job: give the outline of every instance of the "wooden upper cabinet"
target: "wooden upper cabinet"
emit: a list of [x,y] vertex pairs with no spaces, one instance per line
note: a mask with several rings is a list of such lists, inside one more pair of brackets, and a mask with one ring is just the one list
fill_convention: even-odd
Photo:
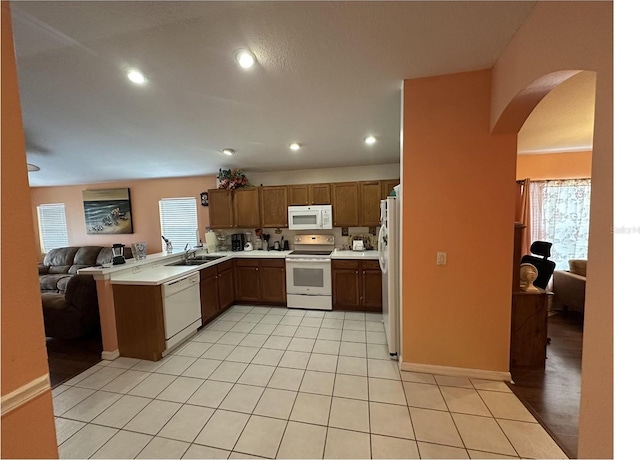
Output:
[[209,201],[209,223],[210,227],[215,229],[230,228],[234,227],[232,197],[230,191],[221,189],[208,189]]
[[327,183],[322,183],[318,184],[306,184],[288,185],[288,193],[289,205],[293,206],[296,205],[327,205],[332,204],[331,197],[331,184]]
[[332,192],[333,224],[334,227],[346,227],[359,225],[359,186],[358,182],[346,182],[342,183],[332,183],[331,188]]
[[260,228],[260,189],[257,187],[246,188],[238,189],[234,191],[233,206],[235,217],[235,226],[241,228]]
[[309,186],[306,184],[302,184],[298,185],[291,185],[287,186],[288,194],[288,203],[290,206],[301,205],[309,205],[310,201],[309,196]]
[[400,179],[394,179],[390,180],[386,180],[382,181],[383,183],[383,195],[381,199],[383,199],[390,195],[391,192],[395,186],[400,184]]
[[380,223],[380,202],[382,195],[382,181],[364,181],[359,183],[360,189],[359,223],[361,227],[378,226]]
[[266,186],[262,187],[261,202],[261,216],[262,228],[288,227],[288,222],[287,204],[288,200],[287,195],[288,190],[286,186]]
[[310,205],[327,205],[332,204],[331,197],[331,188],[330,184],[324,183],[326,184],[309,184],[309,191]]

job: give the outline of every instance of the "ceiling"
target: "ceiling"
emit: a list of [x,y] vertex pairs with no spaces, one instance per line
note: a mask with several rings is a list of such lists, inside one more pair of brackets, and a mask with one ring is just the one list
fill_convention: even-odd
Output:
[[[69,185],[121,180],[214,174],[221,168],[239,168],[257,172],[396,163],[399,159],[401,81],[405,79],[491,68],[536,2],[177,2],[18,2],[11,3],[28,163],[39,165],[41,171],[29,173],[31,186]],[[526,151],[548,151],[561,141],[563,149],[576,140],[549,139],[544,121],[520,136],[519,143]],[[233,57],[240,47],[253,51],[258,64],[248,71],[240,68]],[[149,82],[138,87],[126,78],[125,69],[135,66],[147,76]],[[553,118],[541,117],[556,129],[565,117],[558,115]],[[377,136],[374,146],[362,142],[367,135]],[[235,156],[223,156],[222,148],[235,148]],[[298,141],[302,148],[294,153],[287,146]]]

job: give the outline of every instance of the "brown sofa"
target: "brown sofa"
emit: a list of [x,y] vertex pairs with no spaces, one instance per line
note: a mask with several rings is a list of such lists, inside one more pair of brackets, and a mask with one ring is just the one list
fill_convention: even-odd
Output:
[[[45,257],[43,263],[39,264],[39,277],[46,336],[64,339],[78,338],[88,335],[99,330],[100,323],[96,285],[92,275],[80,275],[76,272],[82,268],[98,266],[112,261],[111,247],[91,246],[83,247],[67,247],[50,250]],[[125,248],[125,258],[132,258],[131,248]]]
[[555,308],[565,311],[578,311],[584,313],[585,294],[586,282],[586,272],[587,260],[569,260],[569,270],[555,270],[553,276],[553,301]]

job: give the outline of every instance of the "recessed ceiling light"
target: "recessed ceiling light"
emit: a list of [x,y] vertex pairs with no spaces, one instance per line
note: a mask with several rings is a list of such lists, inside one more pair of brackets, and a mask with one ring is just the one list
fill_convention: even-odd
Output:
[[300,148],[300,144],[296,143],[291,143],[290,146],[289,146],[292,151],[298,151]]
[[369,136],[365,138],[365,143],[369,145],[376,143],[376,138],[373,136]]
[[235,154],[235,150],[234,150],[230,148],[226,148],[222,150],[222,153],[228,156],[231,156]]
[[138,84],[143,84],[147,82],[147,80],[146,76],[136,69],[128,69],[127,72],[127,76],[131,82]]
[[242,68],[247,69],[251,68],[255,62],[255,57],[250,51],[246,50],[241,50],[236,53],[236,59],[238,63]]
[[33,172],[41,170],[39,169],[41,168],[33,164],[27,164],[27,168],[29,172]]

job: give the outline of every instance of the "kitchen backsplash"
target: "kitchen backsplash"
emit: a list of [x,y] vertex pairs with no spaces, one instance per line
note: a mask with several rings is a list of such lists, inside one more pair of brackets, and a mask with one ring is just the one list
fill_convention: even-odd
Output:
[[[336,248],[348,249],[352,239],[363,239],[359,236],[370,234],[369,227],[349,227],[349,236],[342,236],[342,230],[339,226],[330,230],[293,231],[283,227],[280,235],[275,232],[276,228],[263,229],[263,234],[267,234],[271,235],[269,244],[273,247],[273,242],[282,238],[288,240],[290,249],[293,249],[294,239],[295,235],[314,234],[330,234],[335,236],[335,242]],[[228,235],[239,233],[251,232],[255,241],[255,229],[225,229],[221,231]],[[376,226],[372,241],[374,245],[373,249],[376,249],[375,245],[377,241],[376,238],[380,228]]]

